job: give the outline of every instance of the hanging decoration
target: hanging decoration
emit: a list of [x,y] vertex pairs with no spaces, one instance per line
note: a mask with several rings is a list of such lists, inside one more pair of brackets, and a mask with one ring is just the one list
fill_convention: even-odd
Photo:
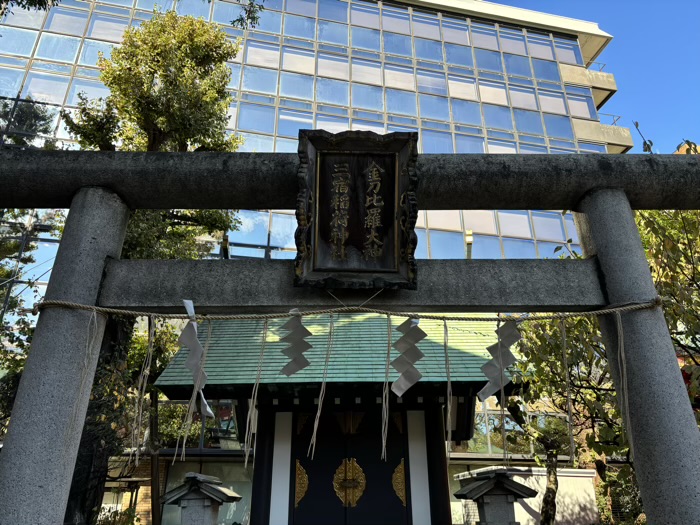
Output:
[[198,325],[196,319],[193,303],[191,300],[183,300],[185,308],[189,317],[189,321],[181,333],[178,342],[189,349],[188,356],[184,365],[191,371],[195,388],[200,398],[200,413],[209,418],[214,418],[214,415],[205,398],[204,399],[203,389],[207,382],[208,377],[203,367],[204,363],[205,351],[198,339]]
[[289,331],[286,335],[279,340],[290,345],[281,352],[291,360],[281,369],[281,373],[289,377],[299,371],[309,366],[310,362],[303,354],[313,347],[305,338],[313,335],[307,328],[303,326],[301,313],[298,309],[294,309],[289,312],[293,315],[287,322],[282,325],[281,329]]
[[387,461],[386,460],[386,446],[388,434],[389,406],[389,374],[391,357],[392,337],[392,325],[391,316],[387,314],[387,347],[386,354],[385,375],[382,393],[382,449],[380,459]]
[[252,390],[249,409],[247,414],[246,431],[244,442],[244,468],[247,468],[249,458],[252,447],[253,434],[256,433],[257,425],[257,400],[262,372],[262,367],[267,339],[269,322],[266,318],[263,323],[263,332],[255,382]]
[[447,383],[446,400],[446,417],[447,439],[447,459],[449,464],[452,442],[452,407],[453,399],[452,392],[451,373],[449,353],[449,331],[447,321],[443,320],[443,343],[445,359],[445,366]]
[[311,438],[307,455],[313,459],[314,457],[317,439],[318,428],[324,399],[326,390],[327,380],[327,376],[332,349],[334,333],[334,318],[333,314],[330,314],[329,319],[329,333],[325,360],[322,381],[318,399],[318,408],[313,427],[312,437]]
[[427,335],[418,325],[420,319],[409,318],[395,329],[403,334],[393,345],[401,354],[391,362],[391,366],[400,374],[399,378],[392,384],[391,390],[400,398],[409,388],[415,384],[422,378],[422,374],[417,370],[414,364],[425,356],[417,347],[417,343],[424,339]]
[[489,397],[501,389],[510,382],[510,378],[506,375],[505,370],[516,362],[516,358],[508,348],[521,339],[516,322],[509,320],[504,323],[497,328],[496,333],[498,337],[498,342],[492,345],[487,348],[492,358],[480,368],[489,381],[486,385],[477,395],[482,402]]

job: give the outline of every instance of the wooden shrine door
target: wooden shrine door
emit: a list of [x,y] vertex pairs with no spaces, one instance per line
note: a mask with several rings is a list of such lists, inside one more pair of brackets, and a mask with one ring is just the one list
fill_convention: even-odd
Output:
[[291,524],[298,525],[411,525],[407,465],[407,444],[404,414],[397,412],[390,414],[386,461],[381,459],[381,408],[369,411],[324,411],[321,416],[314,459],[306,456],[313,429],[315,414],[297,413],[294,424],[295,433],[292,446],[293,504]]

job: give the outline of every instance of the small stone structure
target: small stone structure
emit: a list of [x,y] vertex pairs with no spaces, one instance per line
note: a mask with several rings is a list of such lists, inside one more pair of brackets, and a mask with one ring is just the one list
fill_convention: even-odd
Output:
[[177,504],[181,509],[181,525],[216,525],[218,521],[219,506],[223,503],[240,501],[242,497],[228,488],[224,487],[218,478],[191,472],[185,475],[185,483],[166,493],[162,498],[162,504]]
[[471,477],[460,480],[461,488],[453,495],[458,499],[467,499],[476,501],[479,515],[478,525],[516,525],[514,504],[516,500],[523,498],[529,498],[537,495],[537,491],[525,485],[512,480],[506,468],[499,468],[479,472]]

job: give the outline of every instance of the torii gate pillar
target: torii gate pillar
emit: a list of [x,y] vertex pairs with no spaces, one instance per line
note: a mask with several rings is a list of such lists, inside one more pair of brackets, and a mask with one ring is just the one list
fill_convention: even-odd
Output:
[[[621,313],[624,339],[624,368],[627,377],[624,386],[621,381],[616,322],[612,316],[600,316],[601,329],[619,400],[624,387],[627,395],[630,427],[627,431],[633,445],[636,473],[647,518],[651,524],[683,524],[696,523],[700,514],[700,445],[700,435],[690,404],[663,312],[660,308]],[[586,256],[597,255],[601,268],[602,280],[610,305],[651,301],[657,295],[629,201],[622,190],[602,189],[591,192],[582,199],[578,208],[586,214],[575,217]]]
[[[31,348],[16,397],[11,423],[4,443],[0,465],[0,525],[54,525],[63,523],[69,492],[105,326],[106,317],[82,310],[54,308],[41,312],[34,334]],[[46,294],[46,300],[60,300],[92,305],[96,303],[107,257],[119,258],[130,211],[117,195],[106,189],[86,187],[80,190],[73,199]]]

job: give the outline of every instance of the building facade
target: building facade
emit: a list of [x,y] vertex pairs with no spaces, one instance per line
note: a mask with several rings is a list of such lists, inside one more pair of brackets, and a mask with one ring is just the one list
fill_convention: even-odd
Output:
[[[75,147],[59,116],[59,110],[74,108],[82,91],[91,99],[109,94],[99,80],[98,53],[108,56],[121,40],[124,30],[150,18],[154,9],[174,9],[180,14],[201,17],[221,25],[232,39],[241,39],[240,51],[231,68],[230,131],[246,139],[241,151],[295,152],[299,129],[395,131],[418,131],[421,153],[492,153],[553,154],[624,153],[633,146],[629,129],[602,124],[599,110],[617,89],[613,75],[598,70],[594,63],[612,37],[591,23],[474,0],[428,0],[406,3],[328,0],[267,0],[258,27],[242,31],[229,25],[241,13],[238,3],[219,0],[162,0],[64,0],[47,13],[15,9],[0,22],[0,134],[4,143],[20,142],[14,136],[38,146],[54,136],[65,147]],[[529,211],[501,210],[452,210],[419,212],[417,258],[515,258],[556,257],[561,253],[578,252],[578,237],[571,217],[555,210]],[[251,211],[240,212],[241,229],[229,233],[230,257],[294,258],[295,216],[288,210]],[[222,472],[240,494],[250,490],[250,471],[241,467],[237,451],[229,457],[193,457],[188,465],[205,473]],[[40,130],[31,130],[17,116],[26,104],[40,104],[51,122]],[[245,501],[226,509],[226,520],[244,522],[249,511]],[[46,246],[31,277],[43,276],[53,255],[54,246]],[[166,484],[171,487],[187,469],[176,465]],[[489,436],[488,415],[485,410],[482,434]],[[497,455],[489,440],[483,455]],[[459,465],[449,468],[455,474],[465,469]],[[176,519],[167,512],[164,524]]]

